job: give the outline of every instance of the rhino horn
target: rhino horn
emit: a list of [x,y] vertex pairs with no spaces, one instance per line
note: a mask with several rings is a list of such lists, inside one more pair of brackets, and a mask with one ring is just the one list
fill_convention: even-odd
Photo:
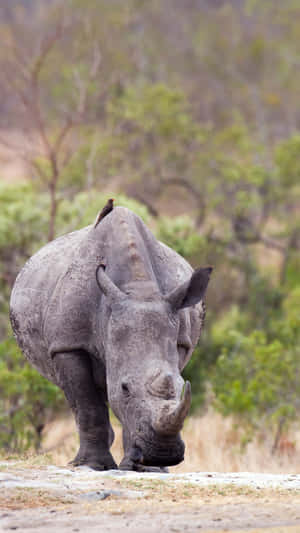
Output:
[[99,264],[96,270],[96,280],[99,288],[105,295],[111,303],[120,301],[125,298],[125,294],[121,291],[109,277],[105,272],[105,265]]
[[151,379],[147,385],[148,392],[149,392],[154,396],[161,397],[167,399],[171,399],[175,397],[175,391],[172,374],[170,373],[163,374],[159,373],[159,374],[156,373],[152,379]]
[[191,402],[191,386],[189,381],[187,381],[184,386],[184,390],[182,398],[177,406],[172,407],[171,409],[169,405],[165,405],[153,425],[154,429],[158,433],[168,435],[174,435],[178,433],[182,428],[184,420],[187,415],[190,408]]

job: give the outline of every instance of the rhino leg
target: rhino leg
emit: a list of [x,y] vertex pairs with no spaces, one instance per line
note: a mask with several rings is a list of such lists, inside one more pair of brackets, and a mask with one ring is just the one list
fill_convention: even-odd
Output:
[[116,469],[117,466],[109,450],[113,440],[113,432],[109,420],[106,395],[94,382],[91,362],[88,354],[82,351],[73,351],[75,352],[56,353],[53,360],[57,382],[60,387],[63,391],[70,406],[74,414],[79,431],[80,441],[80,447],[75,459],[70,463],[75,466],[86,465],[96,470],[101,470]]

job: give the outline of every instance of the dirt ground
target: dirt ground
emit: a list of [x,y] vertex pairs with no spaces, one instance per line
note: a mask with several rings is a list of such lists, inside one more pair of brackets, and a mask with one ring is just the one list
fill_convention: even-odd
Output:
[[62,468],[30,461],[5,461],[0,463],[0,532],[16,530],[27,533],[110,532],[150,533],[193,532],[231,531],[281,533],[300,533],[300,475],[291,476],[245,473],[230,474],[208,473],[174,474],[147,474],[125,473],[117,471],[96,472],[84,467],[78,469]]

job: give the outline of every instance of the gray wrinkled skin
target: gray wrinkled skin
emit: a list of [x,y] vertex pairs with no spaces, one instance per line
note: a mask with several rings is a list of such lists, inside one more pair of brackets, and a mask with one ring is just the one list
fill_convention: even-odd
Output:
[[75,416],[80,436],[80,448],[73,465],[86,464],[98,470],[117,468],[109,449],[113,440],[113,432],[109,422],[108,403],[123,425],[124,457],[119,467],[124,469],[145,470],[176,464],[184,459],[184,446],[179,433],[190,404],[190,387],[188,382],[183,393],[184,383],[180,373],[189,359],[198,340],[205,313],[203,299],[211,268],[200,269],[194,273],[189,264],[174,251],[157,241],[141,219],[126,208],[118,207],[105,217],[97,227],[90,226],[59,238],[46,245],[27,262],[16,280],[11,297],[11,320],[18,343],[29,361],[43,376],[62,388]]

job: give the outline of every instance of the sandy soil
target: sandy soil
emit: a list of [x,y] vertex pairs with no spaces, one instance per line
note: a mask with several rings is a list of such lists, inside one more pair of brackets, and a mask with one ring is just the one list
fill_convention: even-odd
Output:
[[300,533],[300,475],[276,475],[245,473],[230,474],[208,473],[173,474],[147,474],[125,473],[117,471],[96,472],[84,467],[75,469],[33,464],[29,461],[6,461],[0,463],[0,531],[18,530],[26,533],[51,532],[67,533],[76,532],[119,532],[127,531],[131,533],[165,532],[254,531],[267,531],[271,533]]

